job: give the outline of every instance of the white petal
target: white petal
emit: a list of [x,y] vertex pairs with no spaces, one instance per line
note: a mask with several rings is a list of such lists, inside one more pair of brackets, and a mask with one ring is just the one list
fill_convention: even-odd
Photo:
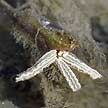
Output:
[[80,72],[85,73],[89,75],[90,75],[90,77],[94,79],[101,78],[102,76],[98,71],[90,67],[86,64],[77,58],[74,54],[67,52],[65,52],[64,56],[63,54],[64,59],[63,60],[68,63],[72,66],[77,68]]
[[29,68],[25,71],[17,75],[16,80],[16,82],[27,80],[33,77],[43,71],[44,68],[48,67],[53,63],[55,62],[56,58],[56,50],[52,50],[48,52],[41,57],[31,68]]
[[78,80],[73,72],[67,64],[63,61],[61,57],[60,56],[57,60],[57,63],[60,70],[63,74],[69,84],[69,86],[73,89],[71,90],[76,91],[80,89],[81,87],[81,86]]

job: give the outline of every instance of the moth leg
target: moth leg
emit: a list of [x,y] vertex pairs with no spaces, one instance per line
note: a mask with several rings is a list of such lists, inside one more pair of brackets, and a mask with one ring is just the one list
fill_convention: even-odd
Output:
[[40,27],[39,29],[38,27],[35,37],[35,44],[37,48],[37,38],[39,34],[40,30],[44,27]]

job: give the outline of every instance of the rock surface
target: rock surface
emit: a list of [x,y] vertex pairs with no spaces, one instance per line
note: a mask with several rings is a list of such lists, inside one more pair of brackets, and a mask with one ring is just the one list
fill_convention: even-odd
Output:
[[[17,34],[12,37],[12,35],[9,35],[10,27],[12,30],[11,23],[11,19],[9,16],[10,22],[5,22],[6,26],[1,22],[8,16],[4,16],[4,18],[0,17],[0,26],[2,29],[0,32],[0,47],[1,51],[0,56],[1,63],[0,68],[1,79],[0,83],[4,82],[8,86],[2,85],[0,91],[3,96],[1,96],[1,103],[4,99],[7,105],[7,100],[9,100],[9,105],[13,108],[13,104],[22,108],[104,108],[108,107],[108,84],[107,75],[108,67],[107,69],[108,61],[108,54],[106,50],[107,49],[107,45],[103,47],[100,46],[100,43],[97,43],[92,36],[97,36],[101,31],[98,26],[94,26],[100,24],[104,29],[106,24],[104,19],[107,17],[99,17],[100,21],[95,20],[95,22],[91,22],[94,17],[95,13],[93,10],[97,12],[94,8],[90,8],[92,4],[97,4],[96,0],[91,4],[86,1],[82,0],[80,2],[77,0],[68,0],[68,3],[64,0],[33,0],[29,1],[30,2],[33,10],[29,13],[37,16],[45,16],[51,21],[60,25],[66,30],[70,32],[73,36],[80,44],[80,48],[76,49],[75,54],[82,60],[92,67],[98,70],[103,76],[103,78],[98,80],[93,80],[88,76],[81,74],[74,70],[82,86],[81,90],[77,92],[72,92],[64,78],[59,72],[59,71],[52,66],[54,69],[48,69],[48,73],[50,73],[52,78],[51,80],[47,77],[47,72],[40,74],[28,81],[23,82],[16,84],[11,80],[12,76],[26,69],[32,65],[36,59],[40,58],[40,52],[36,49],[34,41],[34,37],[27,38],[30,36],[23,34],[17,35]],[[1,14],[6,13],[1,9]],[[97,9],[101,9],[99,6]],[[101,15],[99,13],[97,16]],[[30,35],[33,36],[34,34]],[[19,6],[14,6],[17,7]],[[22,48],[23,45],[23,50]]]

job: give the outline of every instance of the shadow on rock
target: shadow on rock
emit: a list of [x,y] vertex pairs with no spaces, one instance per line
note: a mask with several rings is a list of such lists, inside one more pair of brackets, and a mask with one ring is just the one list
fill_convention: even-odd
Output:
[[14,79],[15,75],[23,71],[27,68],[28,64],[27,58],[30,57],[26,54],[25,54],[24,50],[21,45],[16,44],[15,41],[11,35],[9,35],[9,33],[5,31],[0,31],[0,66],[0,107],[7,108],[7,103],[9,108],[18,108],[16,107],[23,108],[40,108],[44,106],[44,100],[42,92],[43,91],[38,88],[40,88],[39,83],[31,80],[29,81],[27,81],[16,83],[15,82],[13,79]]
[[106,31],[106,27],[105,26],[101,24],[100,19],[101,21],[100,17],[96,16],[97,17],[93,17],[92,16],[91,21],[92,35],[95,41],[99,42],[106,43],[108,44],[108,27]]

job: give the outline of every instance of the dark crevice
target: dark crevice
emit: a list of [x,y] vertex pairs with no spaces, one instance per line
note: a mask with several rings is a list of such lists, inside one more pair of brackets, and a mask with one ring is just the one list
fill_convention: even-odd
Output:
[[108,43],[108,33],[100,23],[100,18],[98,17],[92,17],[91,19],[91,23],[92,35],[95,41],[97,42]]
[[12,6],[12,7],[17,8],[21,6],[25,3],[26,3],[26,0],[4,0]]

